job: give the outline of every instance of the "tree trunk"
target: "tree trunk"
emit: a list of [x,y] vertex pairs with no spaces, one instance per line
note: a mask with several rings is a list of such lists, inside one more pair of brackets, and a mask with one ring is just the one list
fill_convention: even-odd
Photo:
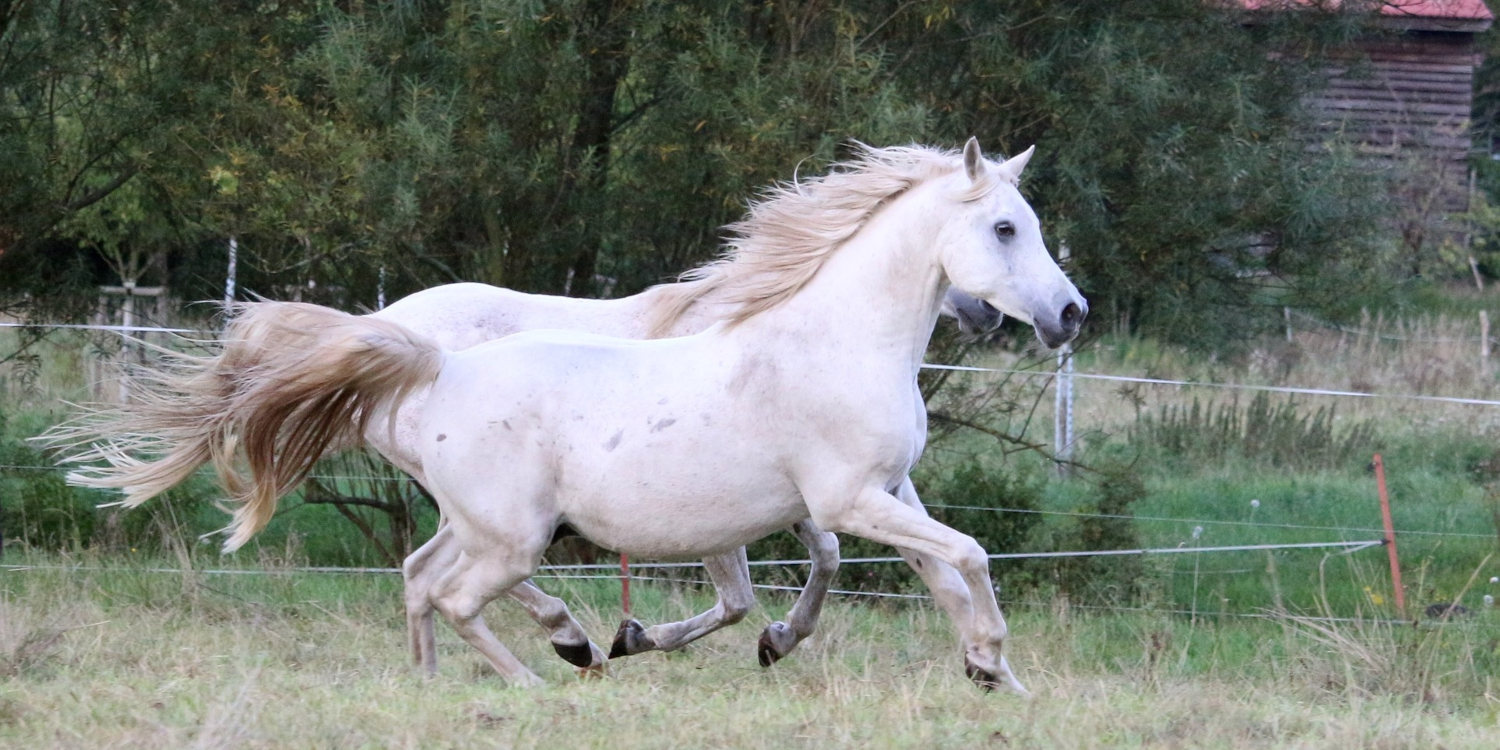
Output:
[[[625,25],[616,20],[617,0],[588,0],[580,23],[580,37],[586,52],[586,81],[580,106],[580,114],[571,149],[575,166],[572,190],[575,199],[600,196],[606,186],[613,131],[616,91],[628,68]],[[573,296],[591,296],[594,292],[594,280],[600,244],[598,230],[586,227],[579,234],[580,243],[571,266],[567,293]],[[584,211],[581,215],[591,220],[595,212]]]

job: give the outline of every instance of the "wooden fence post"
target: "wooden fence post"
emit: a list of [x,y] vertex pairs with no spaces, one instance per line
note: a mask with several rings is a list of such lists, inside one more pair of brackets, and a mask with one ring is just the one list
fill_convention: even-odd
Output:
[[1490,323],[1486,310],[1479,311],[1480,329],[1480,349],[1481,371],[1486,377],[1489,373],[1489,362],[1491,353],[1490,332]]
[[1400,572],[1399,561],[1382,457],[1378,453],[1373,456],[1373,465],[1375,474],[1384,530],[1384,542],[1387,549],[1392,581],[1394,600],[1399,618],[1405,618],[1405,603],[1404,590]]

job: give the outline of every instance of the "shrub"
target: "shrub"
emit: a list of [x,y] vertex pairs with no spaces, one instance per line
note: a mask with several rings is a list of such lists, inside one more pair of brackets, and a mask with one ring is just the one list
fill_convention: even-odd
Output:
[[96,506],[113,498],[101,492],[77,489],[66,485],[62,468],[55,466],[52,458],[26,440],[40,430],[40,420],[24,414],[18,419],[0,415],[0,534],[6,542],[44,550],[73,550],[89,547],[109,549],[159,549],[166,540],[179,540],[191,533],[192,512],[188,509],[196,494],[190,486],[173,490],[138,509],[100,508]]
[[[1094,486],[1089,503],[1079,509],[1072,522],[1054,540],[1059,550],[1106,550],[1139,549],[1143,546],[1133,515],[1133,505],[1146,495],[1145,485],[1135,474],[1122,468],[1104,471]],[[1060,593],[1077,603],[1096,605],[1114,605],[1134,601],[1147,592],[1150,584],[1144,559],[1137,555],[1071,557],[1039,560],[1044,564]]]

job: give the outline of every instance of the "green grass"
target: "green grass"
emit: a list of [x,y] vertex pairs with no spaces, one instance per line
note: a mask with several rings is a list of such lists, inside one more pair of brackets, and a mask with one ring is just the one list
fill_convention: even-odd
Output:
[[[1446,624],[1397,625],[1383,548],[1342,555],[1321,550],[1162,555],[1069,568],[1055,563],[998,561],[993,567],[1012,619],[1014,663],[1038,700],[982,695],[963,680],[949,623],[926,607],[836,597],[816,638],[770,672],[755,667],[753,645],[760,628],[788,604],[773,596],[744,623],[679,653],[623,660],[602,683],[577,683],[532,624],[503,604],[492,607],[494,630],[553,685],[530,693],[501,687],[474,652],[441,627],[442,674],[428,682],[408,671],[397,577],[294,574],[287,565],[381,565],[369,544],[332,508],[287,499],[268,529],[240,554],[223,559],[195,537],[225,523],[206,478],[130,514],[92,509],[104,496],[61,486],[48,461],[22,440],[59,418],[54,396],[80,397],[83,360],[61,343],[30,364],[35,376],[1,372],[0,495],[8,525],[6,562],[87,563],[105,570],[0,572],[0,746],[610,746],[943,746],[961,743],[1055,747],[1492,747],[1499,731],[1500,614],[1478,603],[1484,593],[1500,597],[1495,496],[1500,480],[1500,410],[1381,400],[1339,401],[1333,435],[1359,424],[1368,429],[1368,446],[1291,471],[1282,455],[1248,452],[1230,434],[1204,431],[1200,439],[1230,442],[1199,457],[1173,454],[1132,436],[1140,415],[1187,403],[1204,391],[1080,382],[1078,415],[1086,465],[1133,476],[1143,488],[1108,540],[1124,547],[1175,548],[1376,539],[1381,520],[1367,453],[1381,451],[1387,468],[1411,617],[1428,604],[1459,600],[1475,614]],[[1082,357],[1081,371],[1497,398],[1495,375],[1478,368],[1467,345],[1419,346],[1325,334],[1301,334],[1294,348],[1270,342],[1235,361],[1193,356],[1145,340],[1106,341]],[[962,430],[933,444],[918,471],[918,487],[931,504],[1031,507],[1034,525],[1007,527],[982,510],[953,515],[961,530],[1010,540],[991,552],[1073,550],[1097,546],[1084,522],[1098,507],[1102,470],[1062,481],[1033,453],[1001,456],[992,437]],[[965,376],[992,425],[1050,442],[1050,394]],[[543,586],[567,599],[597,640],[608,640],[618,616],[618,594],[611,584],[549,580]],[[647,622],[681,618],[712,603],[703,588],[637,584],[635,609]],[[836,585],[921,591],[900,566],[845,565]],[[1437,339],[1467,337],[1470,321],[1453,317],[1383,329]],[[271,576],[144,573],[139,567],[163,561],[202,569],[230,565],[273,571]],[[1351,618],[1334,622],[1264,617],[1280,610]],[[959,481],[961,468],[975,454],[991,477]],[[18,528],[74,528],[73,532],[17,539]],[[867,550],[846,541],[846,554],[890,554],[885,548]],[[1004,367],[1014,358],[1001,352],[980,362]],[[756,573],[789,583],[802,573]]]
[[[397,577],[310,575],[272,569],[268,575],[151,574],[112,560],[39,557],[28,562],[102,565],[105,569],[7,571],[0,583],[0,745],[20,747],[466,747],[475,745],[597,747],[944,747],[965,744],[1030,747],[1492,747],[1498,725],[1491,663],[1475,659],[1500,633],[1492,613],[1439,629],[1383,631],[1340,626],[1344,643],[1326,644],[1307,625],[1265,621],[1196,622],[1157,615],[1095,615],[1058,606],[1012,612],[1011,658],[1036,698],[981,693],[964,679],[947,621],[924,605],[832,602],[816,636],[769,671],[754,665],[754,637],[786,600],[768,596],[746,622],[713,635],[684,651],[615,661],[607,680],[579,682],[514,607],[498,604],[488,611],[494,630],[550,684],[532,692],[507,688],[446,627],[439,630],[440,675],[427,681],[408,670]],[[613,633],[618,593],[610,584],[549,582],[546,586],[566,598],[598,641]],[[701,592],[639,584],[634,609],[647,622],[680,617],[710,603]],[[1390,662],[1387,667],[1365,665],[1366,651]]]

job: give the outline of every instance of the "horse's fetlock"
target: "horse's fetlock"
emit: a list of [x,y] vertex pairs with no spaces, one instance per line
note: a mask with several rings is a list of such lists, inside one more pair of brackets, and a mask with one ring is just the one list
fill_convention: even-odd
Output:
[[735,624],[743,620],[749,613],[751,606],[742,602],[730,601],[721,599],[720,604],[723,616],[723,621],[725,625],[730,625]]

